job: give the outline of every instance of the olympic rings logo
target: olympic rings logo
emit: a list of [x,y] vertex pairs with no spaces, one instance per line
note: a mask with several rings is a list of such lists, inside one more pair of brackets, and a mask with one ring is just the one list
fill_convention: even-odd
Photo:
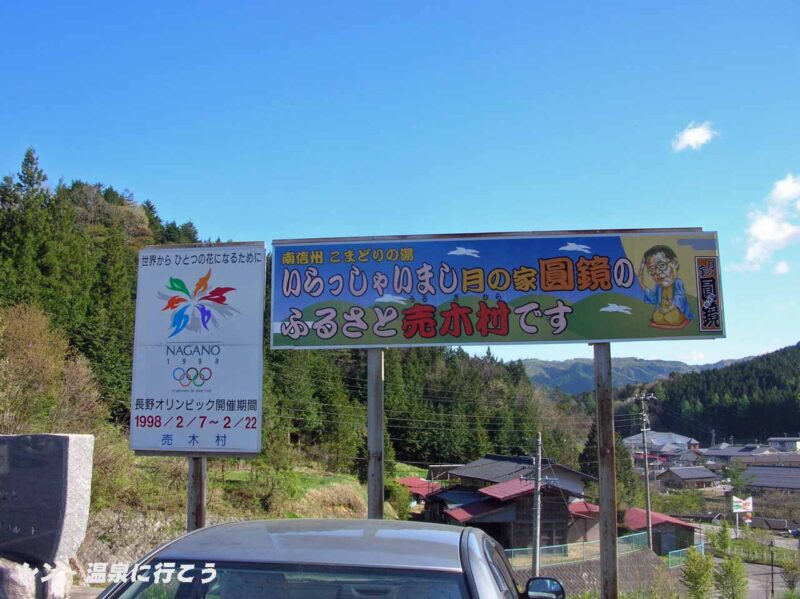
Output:
[[192,367],[185,369],[178,367],[173,370],[172,377],[176,381],[183,387],[191,387],[189,386],[201,387],[209,380],[212,378],[212,372],[210,368],[206,367],[199,369]]

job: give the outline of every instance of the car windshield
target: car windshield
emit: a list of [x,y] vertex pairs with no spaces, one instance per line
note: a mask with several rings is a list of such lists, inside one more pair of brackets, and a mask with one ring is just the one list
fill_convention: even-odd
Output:
[[137,581],[127,587],[119,597],[126,599],[238,599],[244,597],[267,597],[281,599],[312,597],[323,599],[366,597],[386,598],[458,599],[468,597],[462,573],[450,572],[362,567],[334,567],[330,566],[234,563],[198,564],[167,562],[155,562],[147,566],[146,576],[140,570]]

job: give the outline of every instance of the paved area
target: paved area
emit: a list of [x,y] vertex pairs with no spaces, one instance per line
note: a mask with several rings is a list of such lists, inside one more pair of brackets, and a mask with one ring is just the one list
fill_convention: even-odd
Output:
[[[749,583],[747,599],[771,599],[771,579],[770,566],[746,563],[745,568]],[[787,589],[782,578],[780,568],[775,568],[774,575],[774,589],[776,598],[780,598]],[[722,560],[715,558],[716,563]]]

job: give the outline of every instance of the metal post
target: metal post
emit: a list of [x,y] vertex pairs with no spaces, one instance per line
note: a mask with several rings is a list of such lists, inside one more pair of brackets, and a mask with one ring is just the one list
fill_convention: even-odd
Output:
[[207,458],[203,457],[191,457],[187,459],[189,466],[187,492],[187,531],[189,532],[206,526],[207,471]]
[[648,455],[647,432],[649,429],[649,420],[647,410],[646,401],[652,398],[652,394],[645,396],[644,392],[641,396],[642,424],[642,436],[644,459],[645,481],[646,517],[646,527],[648,547],[652,552],[653,546],[652,523],[651,516],[650,475]]
[[541,495],[542,473],[541,462],[542,464],[542,447],[541,432],[537,432],[537,437],[535,461],[535,467],[534,490],[532,499],[533,519],[532,544],[532,576],[539,576],[540,569],[541,511]]
[[384,513],[384,370],[384,357],[382,349],[367,349],[368,402],[368,519],[383,519]]
[[593,344],[595,382],[597,413],[600,527],[600,569],[602,574],[600,599],[618,599],[617,542],[617,520],[615,445],[611,375],[611,365],[610,344],[605,342]]

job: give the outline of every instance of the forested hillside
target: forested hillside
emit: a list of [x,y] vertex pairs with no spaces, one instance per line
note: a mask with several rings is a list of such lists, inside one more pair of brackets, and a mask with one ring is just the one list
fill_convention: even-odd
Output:
[[[122,435],[128,422],[137,250],[147,244],[199,242],[198,232],[191,222],[162,221],[152,201],[138,202],[131,193],[101,183],[91,184],[78,180],[51,188],[32,148],[26,152],[18,175],[5,177],[0,185],[0,344],[0,412],[15,415],[0,421],[1,433],[64,430],[67,419],[55,424],[50,416],[54,405],[68,412],[73,404],[65,400],[66,364],[83,364],[86,388],[93,403],[91,423],[79,425],[110,437]],[[535,391],[520,362],[502,363],[488,354],[477,359],[458,349],[436,348],[386,351],[386,426],[391,450],[397,458],[412,462],[463,462],[488,451],[507,453],[530,450],[535,430],[543,430],[547,454],[574,465],[586,435],[588,418],[562,410]],[[366,428],[366,352],[356,351],[271,352],[268,347],[268,322],[265,318],[264,454],[259,463],[266,469],[285,469],[288,453],[296,451],[336,471],[357,471],[363,463]],[[62,356],[53,376],[54,384],[43,388],[19,360],[21,346],[32,331],[64,341]],[[55,341],[44,341],[38,347],[42,350]]]
[[764,442],[767,437],[788,434],[797,435],[800,430],[800,343],[723,369],[673,377],[664,383],[663,406],[659,413],[659,419],[663,427],[676,427],[683,421],[696,423],[699,427],[716,429],[716,438],[720,440],[729,438],[752,441],[756,439]]
[[[796,435],[800,432],[800,344],[717,369],[694,373],[676,374],[661,382],[645,386],[628,386],[616,391],[619,402],[616,409],[618,431],[625,436],[639,431],[639,404],[631,399],[635,393],[646,390],[657,397],[650,410],[654,430],[667,430],[695,437],[704,445],[711,444],[713,438],[718,442],[733,439],[737,442],[765,441],[769,436]],[[577,404],[593,410],[593,399],[587,395],[581,396]]]
[[[593,360],[580,358],[561,361],[533,359],[524,359],[522,362],[529,377],[534,385],[554,389],[558,388],[562,393],[575,394],[594,391],[594,379]],[[673,373],[688,373],[720,368],[736,362],[736,360],[725,360],[711,364],[693,365],[678,361],[650,360],[628,357],[612,358],[612,380],[614,387],[618,388],[630,385],[645,384],[669,377]]]

